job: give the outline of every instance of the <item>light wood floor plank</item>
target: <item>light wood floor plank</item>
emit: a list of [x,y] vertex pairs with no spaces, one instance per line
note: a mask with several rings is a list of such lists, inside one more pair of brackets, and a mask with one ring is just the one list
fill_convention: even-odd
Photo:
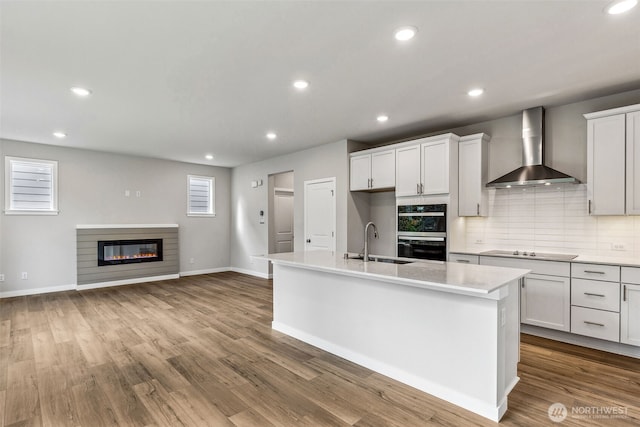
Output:
[[[0,300],[0,427],[49,426],[93,427],[98,426],[285,426],[496,426],[493,422],[271,329],[272,281],[227,272],[128,286],[76,292],[65,292]],[[561,426],[640,426],[640,360],[523,335],[519,368],[520,381],[509,397],[509,409],[499,425],[513,427],[552,425],[547,415],[548,406],[558,401],[569,407],[596,406],[619,406],[628,410],[624,419],[567,418]]]

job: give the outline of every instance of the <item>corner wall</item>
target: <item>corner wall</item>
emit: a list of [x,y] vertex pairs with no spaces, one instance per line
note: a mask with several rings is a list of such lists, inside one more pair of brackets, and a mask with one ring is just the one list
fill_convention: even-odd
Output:
[[[17,294],[37,290],[74,288],[76,283],[76,224],[156,224],[179,223],[180,273],[206,272],[229,267],[231,169],[226,168],[120,155],[93,151],[14,141],[0,140],[2,158],[0,178],[2,182],[0,190],[4,196],[4,155],[58,161],[59,185],[59,215],[51,216],[23,215],[2,215],[0,222],[0,272],[5,274],[5,282],[0,282],[0,294]],[[213,176],[216,180],[216,217],[190,217],[186,216],[187,174]],[[20,278],[22,271],[28,273],[27,281]],[[125,196],[126,189],[130,190],[130,197]],[[136,197],[138,189],[141,195]]]

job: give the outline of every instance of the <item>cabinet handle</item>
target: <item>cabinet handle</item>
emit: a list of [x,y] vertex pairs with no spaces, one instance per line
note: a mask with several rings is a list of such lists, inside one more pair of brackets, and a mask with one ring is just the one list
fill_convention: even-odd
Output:
[[456,262],[461,263],[467,263],[471,262],[469,260],[459,259],[457,260],[456,261]]
[[525,278],[522,278],[520,279],[521,283],[521,288],[525,288]]
[[420,187],[420,194],[423,194],[424,192],[423,184],[421,182]]
[[601,271],[588,270],[584,270],[584,273],[597,274],[605,274],[605,272]]
[[416,194],[420,194],[420,185],[418,182],[416,185]]
[[584,292],[584,295],[598,297],[603,297],[604,299],[605,295],[601,294],[597,294],[593,293]]
[[627,286],[625,285],[623,285],[623,301],[626,302],[627,300]]
[[586,324],[596,326],[604,327],[606,325],[599,323],[587,321],[582,321]]
[[481,204],[477,203],[477,214],[479,217],[480,213],[480,205]]
[[591,200],[588,200],[588,214],[591,214],[591,207],[592,203]]

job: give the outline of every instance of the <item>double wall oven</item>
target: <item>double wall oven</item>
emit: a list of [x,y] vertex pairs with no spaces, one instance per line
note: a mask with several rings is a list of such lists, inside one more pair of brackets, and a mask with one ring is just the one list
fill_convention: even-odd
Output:
[[397,256],[430,260],[446,261],[447,249],[447,204],[430,204],[428,205],[399,205],[397,223]]

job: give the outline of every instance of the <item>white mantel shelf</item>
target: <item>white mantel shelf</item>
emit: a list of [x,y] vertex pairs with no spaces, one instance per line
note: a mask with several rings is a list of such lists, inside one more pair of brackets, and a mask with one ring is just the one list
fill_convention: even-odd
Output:
[[328,252],[301,252],[267,255],[273,264],[273,329],[293,337],[445,400],[495,421],[499,420],[507,410],[507,396],[518,381],[517,366],[519,355],[519,281],[529,270],[449,263],[418,262],[401,265],[346,259]]
[[121,229],[144,228],[177,228],[180,226],[177,224],[79,224],[81,225],[76,225],[76,229],[116,229],[123,228]]

